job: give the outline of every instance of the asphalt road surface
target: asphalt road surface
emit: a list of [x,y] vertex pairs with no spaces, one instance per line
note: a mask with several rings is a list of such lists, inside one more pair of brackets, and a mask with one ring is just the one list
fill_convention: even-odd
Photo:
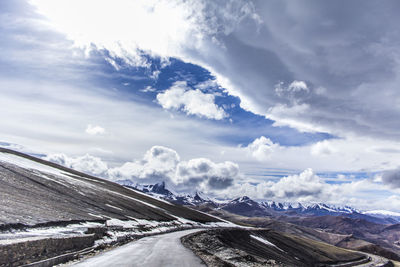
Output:
[[146,237],[92,257],[73,265],[77,267],[103,267],[116,266],[123,267],[127,266],[154,267],[165,266],[194,267],[199,266],[203,267],[205,266],[199,258],[190,250],[184,247],[180,242],[180,238],[184,236],[197,231],[201,231],[201,229],[193,229]]

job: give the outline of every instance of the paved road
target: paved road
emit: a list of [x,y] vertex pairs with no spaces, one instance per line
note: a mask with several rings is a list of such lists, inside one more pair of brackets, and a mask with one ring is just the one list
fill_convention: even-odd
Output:
[[125,267],[136,266],[145,267],[171,266],[188,267],[205,266],[199,258],[190,250],[186,248],[181,244],[180,239],[181,237],[197,231],[201,231],[201,229],[193,229],[146,237],[114,249],[100,254],[73,265],[76,267],[107,267],[112,266]]
[[371,259],[367,262],[362,264],[363,260],[339,264],[331,265],[328,266],[333,267],[351,266],[358,267],[378,267],[383,266],[389,262],[389,260],[385,258],[375,255],[361,252]]
[[385,258],[372,254],[365,253],[363,254],[367,254],[371,259],[372,260],[368,263],[363,264],[359,265],[356,266],[359,267],[377,267],[384,266],[389,260]]

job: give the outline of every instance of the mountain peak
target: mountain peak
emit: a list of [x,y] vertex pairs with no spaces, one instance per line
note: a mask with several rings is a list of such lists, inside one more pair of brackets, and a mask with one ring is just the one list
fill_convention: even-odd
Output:
[[239,197],[232,200],[231,202],[246,202],[253,201],[252,199],[247,196],[241,196],[243,197]]
[[162,182],[154,184],[152,187],[152,188],[157,190],[158,189],[165,189],[165,183],[163,180]]
[[252,200],[247,196],[243,196],[238,200],[241,201],[245,201]]
[[197,191],[196,190],[194,197],[192,198],[196,201],[202,202],[205,201],[205,198],[203,197],[201,192]]

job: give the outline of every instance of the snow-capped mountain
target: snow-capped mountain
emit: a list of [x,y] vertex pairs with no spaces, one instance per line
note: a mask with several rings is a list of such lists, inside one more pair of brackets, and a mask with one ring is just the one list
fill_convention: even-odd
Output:
[[260,203],[265,207],[272,209],[276,211],[295,211],[307,213],[308,212],[314,212],[318,211],[320,213],[345,213],[349,214],[354,213],[361,213],[358,210],[348,206],[344,206],[330,205],[323,203],[302,203],[296,202],[298,203],[285,202],[265,201]]
[[342,215],[348,215],[361,214],[358,210],[347,206],[343,207],[340,206],[330,205],[323,203],[298,203],[282,202],[268,201],[258,202],[253,200],[246,196],[245,196],[220,204],[220,209],[228,211],[232,213],[248,216],[272,216],[276,215],[299,216],[316,216],[331,215],[335,216]]
[[208,197],[204,195],[200,192],[195,192],[193,195],[189,194],[177,194],[172,192],[166,188],[165,182],[162,182],[151,185],[146,185],[136,184],[129,180],[118,180],[117,183],[143,192],[157,198],[166,200],[176,204],[190,206],[196,206],[208,202],[213,202]]
[[362,212],[362,213],[367,215],[376,217],[381,218],[388,218],[396,220],[398,222],[400,222],[400,213],[396,212],[389,211],[383,210],[371,210],[373,211],[368,211]]
[[270,211],[264,206],[260,203],[253,200],[246,196],[242,196],[244,197],[237,198],[232,200],[225,203],[220,203],[220,204],[219,208],[235,214],[243,215],[244,216],[255,217],[270,216],[272,215]]
[[117,183],[131,187],[158,198],[166,200],[176,204],[197,207],[201,205],[206,204],[213,209],[217,209],[244,216],[251,217],[280,216],[296,216],[305,217],[324,216],[328,215],[333,216],[342,216],[359,219],[363,219],[371,222],[383,224],[391,224],[400,222],[400,213],[384,211],[378,211],[362,212],[354,208],[347,206],[340,206],[323,203],[296,203],[286,202],[264,201],[260,202],[252,199],[247,196],[243,196],[232,200],[218,201],[211,199],[204,195],[200,192],[196,192],[192,195],[188,194],[175,194],[166,188],[164,182],[152,185],[142,185],[134,184],[126,179]]

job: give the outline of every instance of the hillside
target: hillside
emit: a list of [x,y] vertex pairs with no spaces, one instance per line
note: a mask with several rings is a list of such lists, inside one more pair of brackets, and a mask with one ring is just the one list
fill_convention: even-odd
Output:
[[[34,157],[10,150],[0,148],[0,266],[17,266],[35,261],[56,257],[50,265],[77,257],[79,253],[88,248],[95,249],[114,244],[129,241],[145,235],[196,227],[208,227],[222,225],[231,225],[216,218],[191,209],[160,200],[109,181],[78,172]],[[63,253],[70,256],[64,258],[56,258]]]
[[219,229],[192,234],[182,238],[185,245],[193,250],[210,266],[247,266],[281,266],[356,266],[360,264],[367,263],[372,264],[370,266],[376,266],[363,254],[353,252],[323,243],[286,234],[279,233],[268,229],[249,230],[237,229]]
[[29,225],[61,221],[82,221],[116,219],[141,219],[163,221],[177,220],[175,216],[198,222],[215,222],[219,220],[190,209],[159,200],[109,181],[84,174],[53,163],[48,162],[17,152],[0,148],[0,225],[22,224]]

